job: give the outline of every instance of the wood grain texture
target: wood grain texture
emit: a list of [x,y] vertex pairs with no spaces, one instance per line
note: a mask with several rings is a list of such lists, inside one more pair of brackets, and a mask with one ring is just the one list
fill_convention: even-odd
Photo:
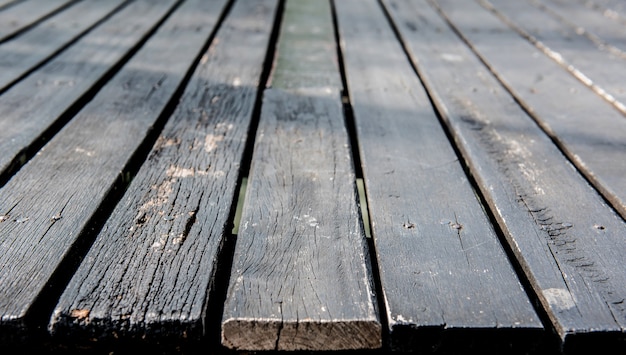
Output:
[[222,323],[222,343],[230,348],[242,350],[336,350],[377,348],[381,346],[381,327],[376,310],[372,278],[368,265],[368,252],[357,202],[356,182],[342,110],[340,91],[341,86],[330,6],[328,1],[289,0],[286,5],[272,80],[272,87],[265,92],[244,207],[235,251],[230,283]]
[[[26,319],[37,298],[46,299],[45,286],[72,247],[80,243],[91,219],[97,218],[102,205],[120,180],[127,180],[125,172],[130,161],[196,59],[212,28],[211,15],[214,19],[218,14],[207,15],[202,12],[203,2],[198,0],[184,3],[160,28],[146,44],[77,116],[47,144],[37,156],[33,159],[0,190],[0,271],[0,327],[10,329],[27,326]],[[168,48],[168,54],[164,55],[164,48]]]
[[[626,155],[626,121],[622,115],[585,86],[566,72],[557,64],[507,26],[491,13],[474,2],[465,2],[452,5],[448,0],[438,2],[449,18],[475,51],[496,75],[501,82],[551,137],[585,177],[591,182],[622,216],[626,218],[626,164],[621,163]],[[506,44],[507,51],[502,50],[496,43]]]
[[[260,78],[278,1],[246,1],[235,4],[196,70],[177,108],[124,197],[98,237],[55,309],[50,328],[57,335],[93,337],[100,339],[119,337],[163,341],[167,338],[196,340],[202,336],[210,288],[216,271],[219,251],[230,231],[229,220],[235,198],[240,166]],[[214,21],[223,1],[197,7],[195,15],[184,23],[203,26]]]
[[[626,242],[623,237],[626,223],[575,170],[553,143],[520,108],[461,41],[457,39],[441,20],[432,26],[433,16],[427,13],[411,24],[422,34],[424,27],[436,26],[440,31],[429,31],[439,43],[436,50],[411,36],[406,38],[422,76],[467,160],[471,170],[541,303],[566,347],[575,350],[578,346],[586,345],[593,349],[612,340],[623,341],[626,322],[626,274],[623,267],[626,256]],[[465,35],[500,36],[503,30],[493,24],[489,14],[474,3],[463,3],[440,0],[435,3]],[[509,51],[499,51],[508,55],[508,68],[517,64],[515,59],[519,54],[511,38]],[[425,3],[413,6],[413,13],[422,12]],[[526,66],[526,75],[532,77],[531,68]]]
[[56,123],[65,119],[65,114],[71,107],[83,105],[82,99],[90,90],[97,89],[102,79],[151,31],[175,4],[175,0],[154,1],[150,0],[139,0],[130,4],[95,30],[83,37],[68,49],[0,96],[0,152],[0,175],[24,164],[29,151],[38,143],[50,139],[47,132]]
[[[597,43],[585,36],[575,27],[562,23],[547,12],[525,1],[485,0],[484,4],[496,14],[505,22],[547,55],[558,63],[580,81],[618,109],[626,116],[626,54],[617,53],[606,50],[605,45],[601,43]],[[626,26],[623,26],[624,41],[626,45]],[[619,31],[612,34],[619,38]]]
[[75,0],[32,0],[17,3],[4,11],[0,12],[0,43],[26,29],[42,19],[67,6],[77,1]]
[[123,0],[99,1],[82,1],[57,15],[47,20],[20,36],[0,45],[0,93],[8,86],[27,74],[32,69],[54,55],[77,38],[90,29],[122,4]]
[[[517,338],[541,333],[541,325],[480,203],[477,199],[420,83],[378,3],[374,1],[337,1],[336,6],[349,90],[356,122],[373,235],[375,241],[383,293],[386,305],[392,347],[402,350],[418,350],[466,351],[471,348],[483,350],[509,346]],[[458,341],[446,342],[448,334],[456,334]]]

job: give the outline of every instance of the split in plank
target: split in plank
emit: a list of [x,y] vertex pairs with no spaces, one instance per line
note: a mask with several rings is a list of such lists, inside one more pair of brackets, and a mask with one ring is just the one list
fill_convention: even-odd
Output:
[[[400,350],[453,351],[471,348],[490,351],[507,348],[512,342],[525,346],[542,331],[542,326],[498,239],[489,219],[477,198],[418,78],[415,74],[379,3],[375,1],[342,1],[335,2],[351,102],[354,112],[370,213],[384,300],[386,305],[392,347]],[[418,41],[436,42],[429,38],[416,37]],[[420,15],[411,11],[406,17]],[[413,21],[404,18],[402,23]]]
[[31,1],[23,1],[13,5],[0,13],[0,43],[1,43],[27,29],[43,19],[68,6],[71,6],[77,0],[33,0]]
[[57,15],[50,18],[18,37],[1,44],[0,49],[0,92],[4,91],[10,85],[26,75],[37,66],[64,49],[87,31],[91,29],[117,9],[123,4],[123,0],[115,0],[111,1],[82,1]]
[[[626,322],[626,312],[623,302],[626,297],[626,276],[623,271],[626,245],[623,235],[626,223],[576,171],[548,137],[526,114],[480,61],[441,19],[436,19],[424,2],[414,5],[410,12],[406,6],[396,12],[417,19],[409,25],[400,25],[410,52],[428,89],[464,156],[527,278],[566,348],[571,350],[582,344],[592,348],[623,341]],[[436,2],[456,25],[463,19],[477,21],[472,28],[487,32],[491,22],[479,15],[484,11],[478,4],[440,0]],[[425,29],[433,26],[440,31],[430,31],[435,45],[430,45],[416,34],[425,34]],[[411,33],[407,27],[414,27],[417,32]],[[427,12],[422,16],[415,16],[420,12]],[[607,341],[598,345],[600,339]]]
[[334,350],[379,348],[381,344],[381,327],[376,308],[366,240],[357,203],[356,180],[341,103],[341,85],[330,5],[329,1],[288,0],[286,6],[271,85],[264,93],[262,110],[234,258],[229,288],[223,316],[222,343],[230,348],[244,350]]
[[[437,4],[451,23],[459,32],[474,51],[489,67],[499,80],[543,129],[551,137],[585,177],[589,180],[624,218],[626,215],[626,121],[620,113],[568,73],[502,22],[493,14],[472,0],[453,4],[448,0],[439,0]],[[492,43],[507,43],[506,52]]]
[[[221,247],[230,233],[229,223],[249,127],[278,1],[238,1],[230,11],[209,49],[203,56],[173,115],[164,128],[151,153],[98,237],[59,301],[51,322],[52,332],[74,339],[81,335],[86,339],[93,336],[101,340],[117,337],[164,341],[167,337],[178,342],[182,333],[189,340],[197,340],[203,336],[204,323]],[[222,2],[197,1],[189,9],[197,14],[184,21],[189,27],[214,21]]]
[[[36,312],[52,311],[53,304],[42,306],[38,303],[54,300],[57,295],[47,293],[47,285],[65,285],[64,275],[68,275],[83,251],[81,246],[89,244],[91,224],[104,218],[106,206],[116,202],[111,198],[128,178],[126,174],[137,151],[150,142],[146,140],[150,132],[161,119],[162,112],[174,104],[175,94],[191,66],[200,56],[201,50],[213,28],[214,20],[219,14],[203,14],[203,0],[187,2],[176,10],[143,47],[111,80],[87,106],[67,125],[22,169],[0,190],[0,269],[2,273],[0,280],[0,327],[4,334],[44,325],[32,323],[50,315]],[[130,22],[121,25],[129,28],[136,19],[131,17]]]
[[30,156],[57,130],[90,98],[127,58],[126,57],[134,52],[172,9],[176,0],[138,0],[126,6],[107,21],[83,37],[66,50],[0,96],[0,152],[0,185],[8,180],[11,173],[25,163]]

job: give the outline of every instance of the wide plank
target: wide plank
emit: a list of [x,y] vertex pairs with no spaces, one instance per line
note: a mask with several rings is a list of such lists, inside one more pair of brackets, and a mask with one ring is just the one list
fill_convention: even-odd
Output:
[[145,45],[74,119],[67,125],[22,169],[0,190],[0,318],[0,333],[3,337],[11,332],[45,325],[36,323],[48,318],[57,296],[52,291],[65,285],[85,248],[95,236],[89,235],[95,222],[106,219],[106,207],[116,202],[110,198],[129,180],[128,173],[133,157],[168,106],[173,105],[174,96],[191,66],[201,54],[201,50],[213,28],[221,2],[217,2],[217,8],[202,0],[187,1],[174,12]]
[[93,30],[55,58],[4,93],[0,97],[0,152],[0,186],[9,179],[13,171],[22,165],[88,100],[133,52],[137,49],[175,5],[175,0],[138,0],[125,7],[100,26]]
[[[624,342],[626,325],[626,274],[623,267],[626,257],[625,222],[580,175],[547,135],[542,131],[476,57],[443,21],[436,19],[424,1],[413,6],[410,13],[407,6],[397,12],[410,14],[423,13],[422,17],[413,15],[411,25],[424,34],[423,28],[436,27],[429,32],[438,43],[437,48],[425,45],[423,40],[405,30],[407,43],[421,75],[460,148],[511,248],[566,350],[607,349]],[[500,26],[495,26],[491,14],[475,3],[440,0],[434,3],[463,34],[477,33],[486,37],[504,33]],[[512,38],[507,49],[507,69],[520,65],[515,59],[519,54]],[[531,68],[526,64],[525,75],[532,77]]]
[[[464,2],[458,4],[448,0],[442,0],[437,3],[469,44],[496,75],[501,82],[549,135],[580,171],[602,194],[622,216],[626,217],[626,168],[626,121],[621,113],[605,102],[591,90],[566,72],[559,65],[505,24],[490,12],[473,1]],[[492,43],[507,43],[506,51]]]
[[367,245],[357,203],[356,181],[341,104],[341,85],[330,5],[330,1],[288,0],[286,5],[271,84],[265,92],[241,223],[235,249],[231,276],[222,323],[222,343],[233,350],[336,350],[377,348],[381,346],[381,326],[377,315],[371,274],[369,269]]
[[[594,42],[574,27],[563,23],[546,11],[532,5],[526,1],[504,0],[484,0],[483,3],[499,17],[551,58],[612,105],[626,115],[626,55],[609,51],[605,49],[603,44]],[[616,25],[621,28],[624,40],[626,45],[626,26]],[[620,33],[616,31],[613,36],[620,39]]]
[[0,43],[1,43],[25,30],[45,18],[76,2],[76,0],[31,0],[20,2],[11,6],[4,11],[0,12]]
[[94,0],[80,2],[57,15],[41,23],[22,35],[0,45],[0,92],[4,91],[9,86],[26,75],[36,67],[64,49],[87,31],[91,29],[122,5],[123,0],[100,1]]
[[355,118],[373,235],[375,242],[384,302],[386,306],[392,348],[400,350],[445,351],[494,351],[507,349],[512,343],[530,347],[541,332],[542,326],[512,267],[484,210],[477,198],[419,80],[411,67],[378,1],[336,1],[338,21],[350,96]]
[[[230,11],[207,52],[203,56],[174,113],[164,128],[149,157],[133,180],[122,201],[114,211],[63,294],[54,312],[50,326],[53,334],[71,339],[99,339],[130,338],[164,342],[165,338],[176,341],[197,340],[203,335],[205,318],[222,246],[230,234],[230,221],[242,159],[258,88],[278,1],[238,1]],[[214,21],[220,1],[199,7],[190,24],[200,25]]]

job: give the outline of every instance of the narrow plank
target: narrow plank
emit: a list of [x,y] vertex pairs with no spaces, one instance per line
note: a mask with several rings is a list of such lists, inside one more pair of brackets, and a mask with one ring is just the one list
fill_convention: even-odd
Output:
[[378,3],[374,1],[346,1],[335,2],[343,47],[348,85],[356,122],[373,235],[375,241],[383,294],[386,306],[392,347],[401,350],[456,351],[505,349],[515,342],[523,348],[541,333],[542,327],[513,269],[483,208],[477,199],[420,83]]
[[[566,348],[575,351],[586,345],[593,349],[624,340],[626,321],[626,274],[623,267],[626,256],[625,222],[576,171],[552,142],[530,118],[522,112],[517,104],[462,42],[421,2],[409,8],[408,3],[396,11],[399,18],[412,15],[416,20],[412,24],[421,34],[428,33],[437,49],[406,29],[403,30],[421,74],[461,149],[511,247]],[[505,30],[496,18],[475,3],[438,0],[436,5],[465,37],[472,39],[471,43],[507,43],[506,50],[499,50],[503,55],[499,60],[506,60],[507,66],[499,65],[497,69],[520,68],[520,61],[526,61],[525,72],[517,76],[536,77],[519,47],[531,51],[512,35],[504,37]],[[567,81],[561,81],[561,89],[569,87]],[[491,51],[489,59],[497,57]]]
[[532,0],[532,3],[549,12],[554,16],[576,28],[577,33],[584,35],[599,45],[622,57],[626,57],[626,21],[615,21],[607,20],[607,16],[597,11],[593,11],[579,3],[560,0],[552,0],[544,1]]
[[[484,0],[484,4],[504,21],[538,48],[612,105],[626,115],[626,71],[622,69],[626,66],[626,55],[604,50],[574,27],[560,22],[549,13],[525,1]],[[626,35],[626,26],[620,31]],[[613,36],[620,37],[619,32],[615,32]],[[626,36],[623,41],[626,45]]]
[[27,29],[42,19],[76,2],[76,0],[32,0],[20,2],[12,6],[6,11],[0,12],[0,43]]
[[286,6],[271,87],[264,92],[263,106],[237,243],[222,324],[222,343],[233,350],[335,350],[379,348],[381,344],[381,327],[376,310],[372,280],[368,264],[368,250],[357,204],[356,180],[349,149],[349,141],[343,118],[340,92],[341,87],[330,5],[329,1],[288,0]]
[[[592,183],[622,216],[626,217],[626,168],[624,156],[626,149],[626,121],[622,115],[585,86],[565,71],[557,64],[507,26],[491,13],[474,2],[465,2],[461,5],[453,5],[446,0],[438,3],[477,53],[490,67],[499,79],[551,137],[585,177]],[[493,46],[493,43],[507,43],[507,50],[503,51],[499,46]],[[473,16],[464,16],[464,12]]]
[[37,147],[50,138],[51,132],[66,121],[71,113],[84,104],[85,99],[102,85],[102,82],[117,70],[116,66],[123,62],[128,54],[132,53],[159,23],[172,8],[176,0],[153,1],[149,0],[138,0],[128,5],[106,22],[83,37],[68,49],[0,96],[0,149],[0,184],[2,184],[11,171],[25,163],[28,155],[34,154]]
[[[244,1],[235,4],[197,68],[178,106],[122,200],[106,224],[56,306],[50,327],[54,335],[65,335],[73,339],[94,337],[98,339],[131,338],[163,341],[167,336],[179,341],[182,334],[189,340],[202,336],[209,297],[209,290],[215,276],[220,248],[230,231],[228,222],[235,198],[240,164],[245,146],[263,63],[273,25],[277,1]],[[214,18],[219,1],[210,6],[202,6],[194,22],[204,23]]]
[[0,227],[0,269],[2,273],[0,280],[0,329],[9,331],[42,325],[29,323],[30,317],[38,316],[30,311],[37,308],[37,301],[55,300],[56,295],[46,295],[46,286],[49,281],[57,276],[70,271],[58,269],[64,258],[72,255],[75,246],[85,243],[91,220],[105,217],[98,215],[113,190],[120,187],[115,180],[126,179],[127,166],[175,92],[206,41],[218,15],[220,3],[215,4],[198,0],[186,2],[171,15],[150,40],[73,120],[67,125],[12,179],[0,191],[1,220]]
[[83,1],[36,26],[31,30],[16,38],[0,45],[0,92],[4,91],[7,87],[21,78],[34,68],[63,49],[119,7],[123,0],[103,1]]

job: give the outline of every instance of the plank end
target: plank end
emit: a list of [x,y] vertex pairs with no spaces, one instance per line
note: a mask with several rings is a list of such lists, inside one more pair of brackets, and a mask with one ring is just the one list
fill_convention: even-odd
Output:
[[231,349],[253,351],[269,350],[292,351],[327,351],[377,349],[382,346],[381,325],[378,320],[363,320],[329,321],[324,322],[312,321],[283,322],[279,319],[271,320],[229,319],[222,323],[222,344]]

